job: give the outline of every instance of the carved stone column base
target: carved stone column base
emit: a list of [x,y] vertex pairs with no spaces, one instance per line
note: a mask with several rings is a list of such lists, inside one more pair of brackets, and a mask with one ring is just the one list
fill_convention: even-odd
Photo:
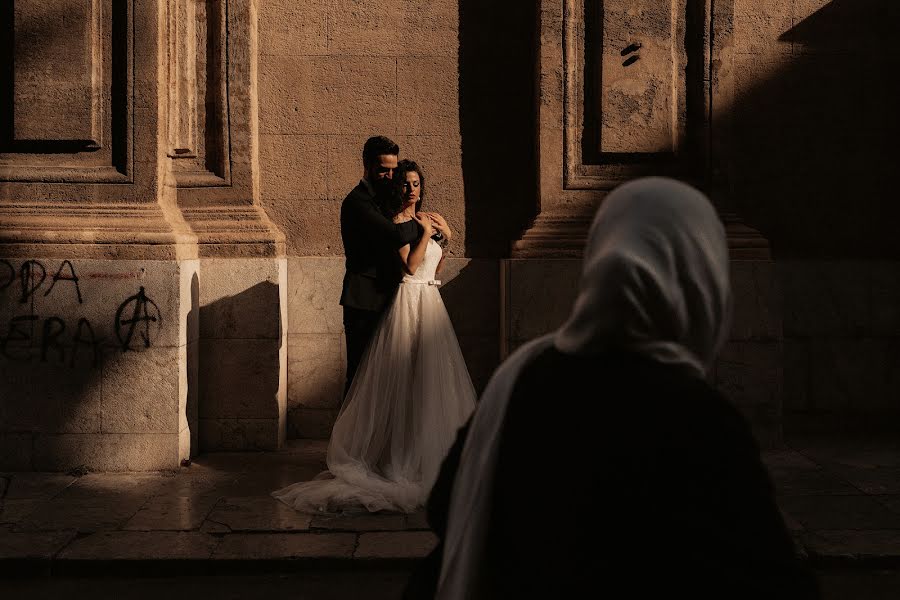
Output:
[[9,257],[35,258],[46,257],[146,260],[182,260],[196,257],[196,238],[185,225],[177,211],[166,211],[157,203],[108,203],[93,205],[66,203],[0,203],[0,254]]
[[271,221],[262,208],[256,205],[211,206],[183,208],[181,213],[198,239],[200,257],[234,258],[267,257],[285,256],[285,237]]
[[594,206],[572,206],[570,212],[563,212],[559,209],[541,213],[520,240],[513,243],[511,258],[578,258],[582,256],[588,233],[595,211]]

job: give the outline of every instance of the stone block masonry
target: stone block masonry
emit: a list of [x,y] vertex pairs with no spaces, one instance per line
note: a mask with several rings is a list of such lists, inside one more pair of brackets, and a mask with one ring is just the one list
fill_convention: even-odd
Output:
[[101,470],[172,469],[191,454],[191,431],[197,428],[196,397],[190,375],[197,360],[198,345],[197,308],[191,289],[197,285],[199,261],[183,261],[66,259],[0,259],[0,436],[4,450],[0,455],[0,469],[65,470],[81,466]]

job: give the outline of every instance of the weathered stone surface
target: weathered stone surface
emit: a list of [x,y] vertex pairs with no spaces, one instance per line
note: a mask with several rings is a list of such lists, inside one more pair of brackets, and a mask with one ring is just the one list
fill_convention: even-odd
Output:
[[900,528],[900,515],[890,511],[872,497],[835,495],[833,496],[802,496],[784,497],[779,501],[782,508],[806,527],[813,530],[846,529],[872,530]]
[[274,533],[270,534],[234,534],[226,536],[213,553],[213,559],[248,559],[335,558],[350,558],[353,553],[356,535],[348,533]]
[[895,530],[849,530],[819,530],[803,535],[803,541],[808,551],[813,555],[822,557],[863,558],[895,558],[900,556],[900,538]]
[[291,0],[271,0],[259,6],[259,46],[261,54],[293,55],[291,56],[322,54],[327,53],[327,12],[328,0],[315,0],[298,3]]
[[846,338],[840,339],[817,338],[810,343],[810,394],[817,409],[828,411],[846,411],[858,413],[898,409],[895,391],[900,380],[900,354],[896,352],[897,345],[894,340],[884,339]]
[[30,499],[35,500],[48,500],[58,495],[77,479],[69,475],[53,473],[17,473],[11,475],[9,485],[4,498],[10,500]]
[[[148,339],[151,347],[180,346],[183,333],[179,325],[182,307],[181,303],[180,264],[175,261],[142,260],[40,259],[30,265],[32,277],[26,289],[19,284],[0,290],[0,305],[20,300],[24,293],[33,304],[30,309],[41,318],[31,341],[38,347],[45,345],[44,329],[48,318],[57,317],[65,323],[48,326],[53,340],[49,345],[53,360],[57,360],[57,347],[76,348],[81,361],[82,354],[91,357],[91,332],[94,340],[102,341],[106,351],[113,355],[126,346],[135,350],[144,348]],[[89,321],[90,333],[83,325],[80,333],[82,344],[74,344],[81,317]],[[21,272],[26,260],[7,259],[15,270]],[[68,364],[71,360],[71,349],[58,362]],[[137,308],[139,320],[132,326],[127,321],[134,317]],[[142,311],[145,306],[149,320],[144,320]],[[142,287],[144,298],[137,297]]]
[[716,385],[744,414],[748,418],[760,445],[765,449],[781,442],[782,375],[781,370],[781,344],[776,342],[727,342],[721,351],[715,365],[715,377]]
[[337,410],[331,409],[317,409],[295,408],[288,412],[288,436],[294,438],[301,438],[319,440],[325,440],[329,438],[337,415]]
[[200,418],[199,423],[199,442],[201,451],[218,451],[229,450],[233,451],[250,450],[274,450],[278,447],[279,433],[279,420],[275,418],[267,419],[233,418]]
[[792,44],[777,40],[779,35],[792,27],[793,3],[774,0],[765,0],[753,6],[743,2],[735,2],[734,25],[734,36],[735,52],[755,55],[773,53],[791,54]]
[[96,533],[77,540],[70,544],[60,553],[59,558],[65,560],[139,560],[143,559],[170,560],[195,560],[209,558],[219,541],[213,536],[197,532],[175,532],[161,531],[143,532],[113,531]]
[[405,57],[418,55],[441,56],[456,56],[457,50],[458,6],[453,0],[439,0],[420,5],[412,6],[400,0],[373,1],[338,0],[329,5],[329,51],[338,54],[373,56],[394,56]]
[[289,387],[288,408],[299,407],[336,409],[340,407],[344,390],[345,352],[343,335],[305,334],[292,334],[290,338],[288,383]]
[[457,98],[459,93],[458,76],[458,62],[456,56],[444,57],[429,57],[413,56],[398,61],[397,70],[398,89],[397,94],[397,132],[401,135],[424,135],[447,134],[453,136],[459,134],[459,111],[456,102],[446,102],[450,98]]
[[260,132],[266,134],[348,134],[360,131],[378,131],[389,135],[396,130],[396,60],[386,58],[343,56],[313,57],[289,57],[273,55],[260,56]]
[[498,334],[500,330],[500,274],[499,261],[486,259],[445,258],[438,277],[442,282],[440,289],[441,296],[453,323],[457,336],[489,336]]
[[82,532],[109,531],[118,529],[137,512],[144,500],[140,498],[110,498],[102,499],[80,498],[58,498],[40,505],[20,522],[20,529],[28,531],[45,531],[65,529],[72,529]]
[[817,469],[818,465],[814,462],[802,454],[794,450],[779,448],[761,452],[761,457],[764,463],[768,468],[789,469]]
[[177,348],[152,348],[143,352],[123,354],[117,359],[108,361],[103,367],[104,383],[102,391],[101,426],[102,433],[167,433],[176,434],[179,430],[179,417],[180,395],[187,395],[186,380],[182,381],[182,371],[186,371],[187,365],[180,362],[183,357]]
[[174,477],[171,473],[167,474],[127,473],[90,473],[78,478],[58,496],[64,499],[101,500],[114,500],[118,499],[137,500],[145,500],[156,493]]
[[731,285],[734,302],[730,340],[773,340],[780,339],[782,335],[781,298],[777,287],[775,267],[773,262],[733,260],[730,264]]
[[328,171],[328,137],[316,135],[289,135],[267,134],[260,137],[260,161],[267,166],[261,174],[261,196],[266,199],[278,199],[283,198],[296,201],[301,198],[316,199],[328,199],[328,181],[337,174]]
[[33,446],[31,434],[8,433],[0,433],[0,469],[11,471],[28,471],[32,469],[32,456]]
[[64,471],[83,466],[95,471],[146,471],[172,469],[178,468],[178,433],[171,434],[76,434],[38,435],[35,440],[33,466],[36,471]]
[[893,261],[873,261],[867,265],[870,271],[870,299],[871,303],[870,316],[870,323],[871,331],[876,335],[896,336],[900,334],[900,263]]
[[358,558],[418,558],[426,556],[434,547],[437,542],[437,538],[432,532],[392,532],[362,533],[359,537],[359,542],[354,556]]
[[363,514],[337,517],[319,516],[314,516],[310,525],[310,529],[319,529],[343,531],[399,531],[407,528],[406,516],[401,514]]
[[886,467],[850,465],[835,465],[832,470],[853,486],[867,494],[878,495],[900,495],[900,468],[894,467]]
[[784,388],[784,412],[788,413],[792,411],[807,411],[813,408],[810,386],[810,366],[809,343],[805,340],[786,339],[784,343],[784,364],[783,368]]
[[35,499],[16,500],[14,499],[4,499],[0,501],[0,524],[16,524],[20,522],[47,500]]
[[0,422],[6,428],[16,431],[91,433],[100,431],[100,406],[101,370],[82,365],[57,364],[53,361],[43,362],[37,357],[39,349],[31,349],[29,354],[36,359],[32,362],[23,362],[0,360],[0,392],[5,400],[0,406]]
[[345,269],[343,257],[293,257],[288,259],[288,272],[289,290],[288,294],[289,330],[291,334],[343,334],[343,310],[339,303]]
[[[327,158],[330,172],[327,187],[328,193],[327,198],[331,200],[342,201],[347,195],[359,182],[364,173],[364,169],[362,161],[362,150],[369,133],[361,131],[356,133],[345,135],[329,135],[327,145]],[[407,149],[400,143],[400,157],[405,159]],[[397,143],[396,136],[389,134],[385,134],[392,138]]]
[[834,262],[814,261],[778,261],[777,271],[784,298],[784,332],[786,337],[831,336],[863,336],[869,329],[869,280],[866,266],[857,262],[845,261]]
[[482,391],[500,363],[500,347],[499,340],[494,336],[476,336],[467,335],[459,337],[459,341],[470,377],[478,395]]
[[316,256],[333,256],[344,251],[341,242],[339,220],[340,204],[330,200],[310,200],[302,203],[302,210],[298,209],[298,202],[293,199],[271,199],[267,198],[262,201],[266,211],[279,227],[288,231],[292,231],[295,235],[288,239],[287,252],[294,255],[300,254]]
[[836,495],[859,495],[859,490],[835,475],[821,469],[772,468],[770,473],[778,494],[785,496],[813,496]]
[[207,517],[208,521],[226,526],[233,532],[248,531],[282,531],[287,530],[304,531],[309,529],[312,517],[299,512],[270,496],[261,496],[257,497],[236,497],[226,498],[218,503]]
[[280,287],[288,284],[286,259],[216,259],[210,258],[201,260],[200,311],[200,334],[202,339],[279,339],[282,332],[287,329],[280,302]]
[[202,359],[200,363],[200,400],[199,413],[201,419],[218,418],[278,418],[279,396],[279,384],[281,373],[280,340],[211,339],[201,341],[200,346]]
[[76,532],[72,530],[64,531],[36,532],[5,532],[0,538],[0,559],[23,558],[30,558],[51,559],[76,536]]
[[508,332],[507,336],[511,340],[529,340],[554,330],[564,323],[568,317],[577,294],[582,261],[576,259],[532,260],[509,260],[506,285]]

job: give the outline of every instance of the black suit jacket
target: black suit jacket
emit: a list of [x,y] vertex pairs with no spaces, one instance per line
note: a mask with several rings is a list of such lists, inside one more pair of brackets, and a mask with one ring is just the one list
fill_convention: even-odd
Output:
[[382,310],[393,295],[402,276],[397,250],[407,243],[396,226],[380,211],[375,198],[361,182],[345,198],[341,207],[341,233],[346,260],[346,267],[340,304],[347,307],[378,312]]

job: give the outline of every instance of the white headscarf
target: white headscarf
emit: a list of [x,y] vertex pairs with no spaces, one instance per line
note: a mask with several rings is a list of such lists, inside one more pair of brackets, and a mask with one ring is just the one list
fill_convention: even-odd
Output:
[[580,291],[568,321],[557,331],[524,345],[498,368],[485,390],[470,427],[453,487],[441,574],[436,597],[442,600],[478,599],[487,595],[483,585],[484,554],[493,478],[508,400],[522,367],[551,345],[568,354],[591,355],[614,349],[635,352],[667,364],[683,365],[701,377],[706,374],[727,335],[731,311],[727,245],[724,229],[712,205],[701,192],[685,184],[665,178],[644,178],[620,186],[604,200],[592,224],[584,254]]

